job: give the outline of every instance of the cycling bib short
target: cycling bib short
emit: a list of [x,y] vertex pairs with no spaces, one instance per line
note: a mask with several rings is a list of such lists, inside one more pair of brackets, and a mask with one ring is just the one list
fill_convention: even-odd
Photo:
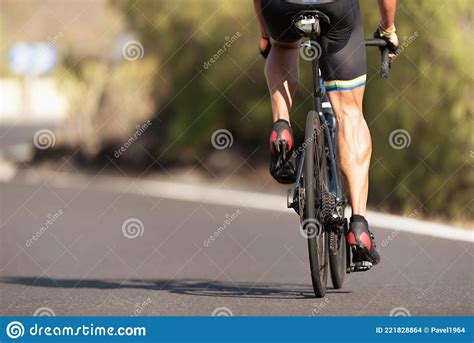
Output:
[[365,41],[361,15],[358,0],[260,0],[261,12],[267,32],[272,39],[281,44],[298,43],[302,38],[294,27],[293,22],[298,13],[307,10],[318,10],[329,16],[330,24],[321,21],[322,35],[318,41],[322,48],[323,54],[320,60],[320,67],[325,86],[328,91],[353,89],[365,85],[367,68]]

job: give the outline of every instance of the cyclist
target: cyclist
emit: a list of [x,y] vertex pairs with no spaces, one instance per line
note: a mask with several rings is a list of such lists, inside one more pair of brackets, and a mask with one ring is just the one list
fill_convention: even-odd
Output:
[[[376,250],[373,235],[365,218],[368,193],[368,176],[372,147],[369,129],[363,115],[362,107],[366,78],[366,54],[363,28],[358,0],[254,0],[255,9],[259,19],[262,36],[260,44],[260,52],[266,58],[265,73],[270,94],[273,113],[273,126],[270,138],[271,163],[270,168],[271,175],[279,182],[286,184],[295,182],[296,176],[294,158],[292,154],[294,145],[290,117],[293,96],[298,85],[300,36],[293,28],[293,19],[298,12],[310,9],[318,9],[330,18],[330,24],[322,23],[322,36],[319,42],[323,51],[320,63],[322,76],[338,125],[338,145],[341,168],[346,178],[349,190],[352,210],[348,238],[349,245],[357,248],[358,253],[354,254],[355,262],[368,261],[375,265],[381,260]],[[386,39],[390,51],[390,58],[394,58],[399,44],[395,27],[396,0],[378,0],[381,18],[374,37]]]

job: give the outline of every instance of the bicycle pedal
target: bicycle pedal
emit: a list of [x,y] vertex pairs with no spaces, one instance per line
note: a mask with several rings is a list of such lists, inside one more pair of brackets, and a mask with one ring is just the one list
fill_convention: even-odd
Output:
[[349,272],[359,272],[366,271],[370,270],[373,265],[371,262],[367,261],[360,261],[362,262],[357,262],[349,268],[348,269]]

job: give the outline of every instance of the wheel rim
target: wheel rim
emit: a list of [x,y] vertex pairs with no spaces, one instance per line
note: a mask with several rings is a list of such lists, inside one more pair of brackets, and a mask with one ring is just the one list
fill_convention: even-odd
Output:
[[305,137],[307,141],[311,141],[314,143],[308,145],[305,156],[305,174],[304,178],[305,190],[305,207],[303,219],[316,222],[321,230],[316,234],[308,238],[308,244],[311,272],[311,276],[314,290],[317,297],[324,297],[326,290],[328,267],[328,259],[329,261],[327,242],[327,234],[322,226],[320,222],[320,214],[319,208],[321,204],[321,194],[319,186],[321,183],[321,176],[319,172],[321,168],[321,159],[317,156],[321,156],[322,138],[320,135],[316,135],[314,128],[320,126],[315,124],[319,120],[317,112],[308,114],[306,126],[306,133]]
[[326,157],[324,149],[324,135],[323,131],[319,130],[316,136],[314,147],[315,147],[313,155],[314,159],[314,179],[319,181],[314,183],[313,191],[314,191],[316,203],[320,206],[321,210],[316,210],[317,215],[316,216],[320,222],[321,226],[321,233],[316,237],[318,250],[319,273],[321,282],[324,286],[327,284],[328,268],[329,259],[328,252],[328,234],[325,228],[324,221],[324,217],[325,213],[320,211],[324,208],[324,197],[323,193],[327,187],[328,181],[326,172],[319,172],[326,169]]
[[319,273],[321,281],[321,283],[325,285],[327,284],[328,264],[328,256],[327,233],[323,228],[323,232],[318,236],[316,238],[318,241],[317,246],[318,244],[318,253],[319,269]]

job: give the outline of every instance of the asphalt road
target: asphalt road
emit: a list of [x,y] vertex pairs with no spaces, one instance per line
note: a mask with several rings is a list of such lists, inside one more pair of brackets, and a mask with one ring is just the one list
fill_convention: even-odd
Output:
[[19,120],[19,123],[4,123],[0,122],[0,150],[5,147],[12,146],[25,143],[32,144],[35,133],[41,130],[48,129],[52,130],[58,127],[60,124],[53,122],[42,122],[35,124],[27,124]]
[[[300,234],[297,216],[291,213],[257,210],[240,206],[222,206],[172,200],[96,188],[96,182],[54,186],[54,174],[50,182],[39,179],[33,184],[27,184],[20,177],[0,184],[1,236],[0,265],[1,315],[25,315],[53,313],[57,315],[211,315],[213,311],[241,316],[264,315],[388,315],[392,312],[416,315],[473,315],[473,244],[389,230],[380,227],[374,228],[382,257],[382,263],[368,272],[348,275],[343,290],[329,290],[325,299],[314,299],[308,272],[306,242]],[[215,232],[215,240],[204,243]]]

